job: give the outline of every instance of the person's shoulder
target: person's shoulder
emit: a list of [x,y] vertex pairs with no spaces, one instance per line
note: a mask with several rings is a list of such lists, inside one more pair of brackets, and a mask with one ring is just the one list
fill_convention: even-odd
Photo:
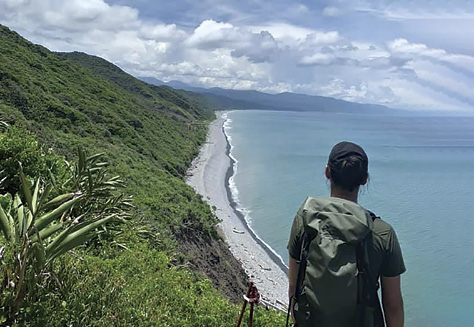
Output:
[[394,277],[399,275],[406,271],[400,245],[394,229],[390,224],[382,219],[377,218],[374,221],[372,233],[375,237],[373,239],[375,248],[383,251],[384,255],[383,263],[381,273],[382,276],[390,277]]
[[396,238],[396,234],[394,228],[387,222],[383,219],[379,217],[377,217],[373,222],[373,227],[372,231],[383,244],[385,248],[386,247],[387,247],[389,243],[393,240],[391,239]]
[[376,217],[378,218],[374,219],[373,230],[376,234],[383,235],[388,234],[394,231],[393,227],[387,222],[381,218],[380,217]]

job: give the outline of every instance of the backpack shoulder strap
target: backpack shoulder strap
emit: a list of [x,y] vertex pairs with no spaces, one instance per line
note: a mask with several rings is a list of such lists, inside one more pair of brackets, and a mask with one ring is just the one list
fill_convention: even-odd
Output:
[[[367,240],[365,240],[356,247],[356,257],[358,273],[358,303],[363,306],[361,307],[370,306],[375,309],[374,316],[374,326],[384,326],[383,314],[378,295],[379,283],[378,279],[375,281],[371,281],[369,277],[369,261],[367,247]],[[381,218],[372,212],[367,210],[373,221]],[[364,315],[362,315],[360,323],[363,325]]]
[[306,271],[309,248],[311,242],[314,238],[315,236],[305,231],[303,234],[303,240],[301,250],[299,266],[296,284],[295,295],[295,300],[297,300],[299,295],[300,295],[305,272]]
[[373,221],[375,221],[377,219],[381,219],[379,216],[375,215],[372,211],[368,210],[366,210],[370,215]]
[[[375,294],[380,286],[377,280],[373,286],[368,277],[369,265],[369,260],[367,248],[368,244],[367,239],[363,240],[356,248],[356,262],[358,270],[364,272],[365,274],[366,281],[370,287],[367,291],[373,293],[373,290],[369,289],[375,287]],[[381,219],[379,216],[375,215],[372,211],[366,210],[370,215],[373,222],[377,219]],[[369,293],[368,298],[371,299],[371,295]]]

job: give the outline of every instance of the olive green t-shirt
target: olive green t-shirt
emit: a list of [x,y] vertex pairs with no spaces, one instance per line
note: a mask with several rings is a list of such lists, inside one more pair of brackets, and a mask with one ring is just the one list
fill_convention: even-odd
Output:
[[[372,235],[372,245],[368,246],[369,270],[373,275],[374,281],[381,276],[388,277],[395,277],[405,272],[406,270],[401,250],[395,231],[389,224],[381,219],[378,218],[374,220]],[[296,260],[300,259],[301,246],[304,229],[302,217],[299,210],[294,219],[287,248],[291,257]]]

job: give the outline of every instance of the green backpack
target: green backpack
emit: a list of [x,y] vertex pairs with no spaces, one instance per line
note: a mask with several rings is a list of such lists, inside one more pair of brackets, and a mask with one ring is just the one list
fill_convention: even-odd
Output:
[[384,321],[377,293],[378,285],[378,280],[370,280],[367,250],[372,238],[373,220],[377,217],[353,202],[337,198],[308,198],[298,212],[303,217],[304,231],[300,264],[294,301],[294,313],[297,327],[377,327],[384,326]]

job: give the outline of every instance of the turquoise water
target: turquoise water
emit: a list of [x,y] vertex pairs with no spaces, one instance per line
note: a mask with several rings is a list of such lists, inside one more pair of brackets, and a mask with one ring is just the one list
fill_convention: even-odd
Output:
[[294,214],[307,195],[328,195],[329,189],[323,173],[331,146],[342,140],[350,140],[363,146],[369,157],[370,182],[360,196],[359,203],[381,216],[395,228],[403,250],[407,271],[402,278],[407,327],[474,326],[474,198],[474,117],[427,117],[287,112],[251,111],[235,111],[229,113],[225,129],[232,146],[231,154],[237,162],[236,173],[233,178],[234,193],[252,228],[287,263],[286,244]]

